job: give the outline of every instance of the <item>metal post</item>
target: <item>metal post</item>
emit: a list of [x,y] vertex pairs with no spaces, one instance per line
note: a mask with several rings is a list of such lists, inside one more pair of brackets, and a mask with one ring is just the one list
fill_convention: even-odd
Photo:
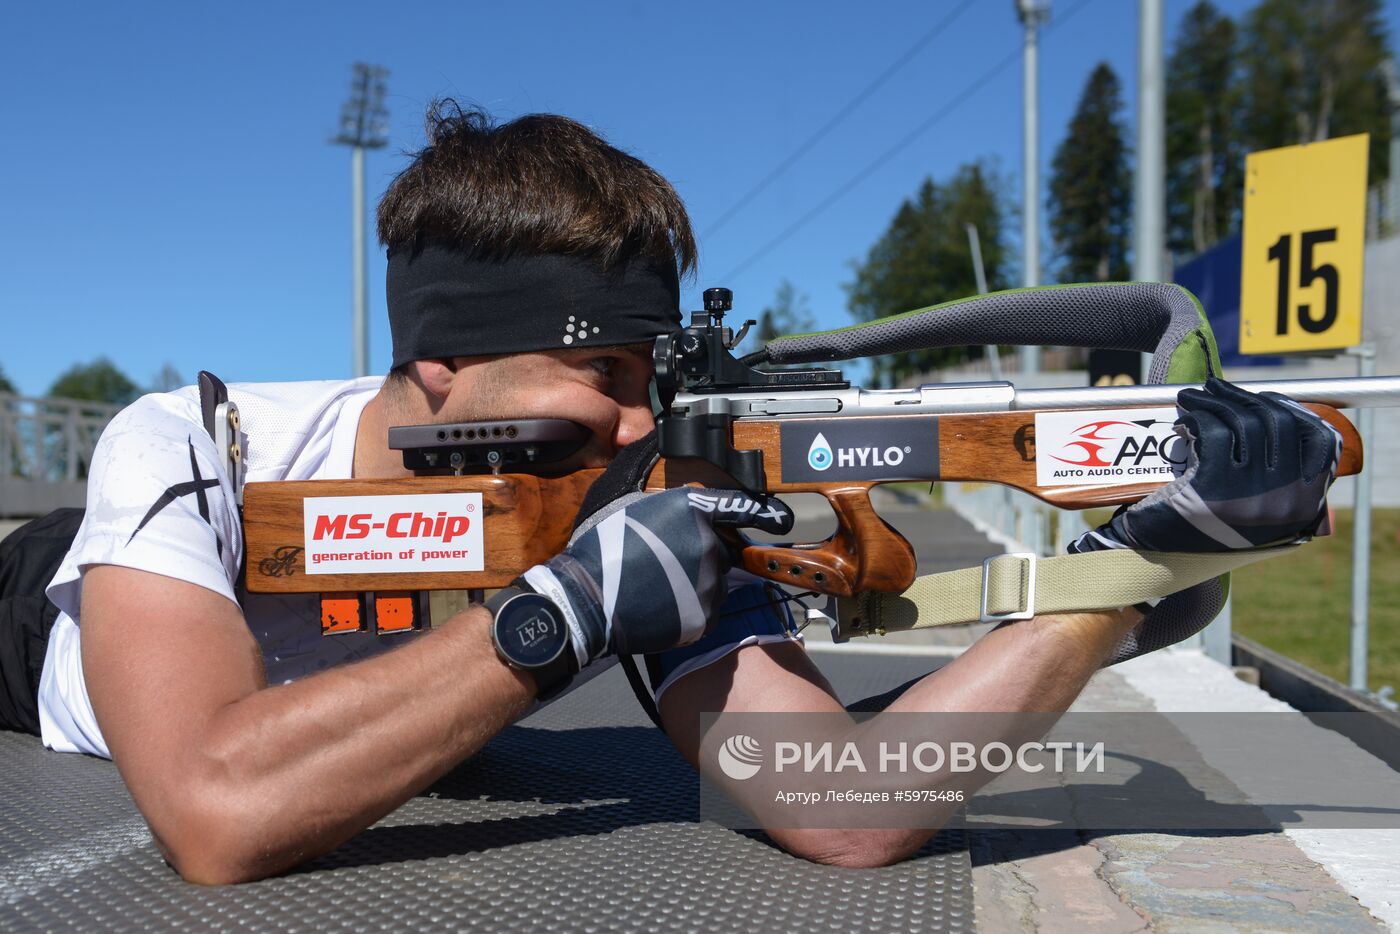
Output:
[[[1140,281],[1163,281],[1171,278],[1171,270],[1164,270],[1165,250],[1165,90],[1163,55],[1163,16],[1161,0],[1139,0],[1138,132],[1134,195],[1133,279]],[[1150,371],[1151,354],[1143,354],[1140,372],[1145,375]]]
[[1219,615],[1198,635],[1204,655],[1223,665],[1233,666],[1232,629],[1233,586]]
[[1393,58],[1387,58],[1381,64],[1381,73],[1386,83],[1388,100],[1390,107],[1390,120],[1391,128],[1388,173],[1384,208],[1382,213],[1391,233],[1400,229],[1400,78]]
[[357,378],[369,374],[368,346],[367,273],[365,233],[365,196],[364,147],[354,146],[352,150],[353,307],[352,314],[353,356],[353,373]]
[[50,481],[56,478],[50,476],[45,441],[49,420],[47,407],[41,404],[35,407],[33,438],[33,471],[31,475],[33,479],[44,481]]
[[[1016,0],[1016,8],[1025,32],[1023,74],[1023,286],[1032,287],[1040,285],[1038,160],[1038,27],[1049,18],[1050,8],[1049,0]],[[1040,346],[1026,346],[1021,348],[1023,376],[1034,377],[1040,372]]]
[[[12,400],[0,398],[0,478],[9,478],[23,475],[21,460],[12,450],[12,439],[15,435],[14,420],[12,413]],[[4,503],[0,503],[0,510],[4,510]]]
[[383,105],[387,69],[356,62],[354,66],[351,95],[343,107],[340,133],[331,142],[350,146],[352,150],[352,360],[354,376],[359,377],[369,374],[369,342],[367,300],[368,292],[365,209],[365,149],[383,147],[387,142],[387,111]]
[[1390,89],[1391,117],[1391,129],[1389,159],[1389,173],[1388,186],[1389,192],[1388,219],[1391,232],[1400,231],[1400,89],[1392,85]]
[[[983,295],[987,294],[988,289],[980,246],[980,239],[977,225],[968,222],[965,226],[967,232],[978,293]],[[988,344],[986,348],[991,370],[992,379],[996,381],[1002,381],[1002,372],[999,353],[999,347],[995,344]]]
[[1162,33],[1162,0],[1139,0],[1139,99],[1137,167],[1135,181],[1133,278],[1140,281],[1163,281],[1165,195],[1165,120]]
[[[1353,566],[1351,604],[1350,686],[1356,691],[1368,692],[1369,589],[1371,548],[1371,470],[1363,470],[1355,479],[1353,543]],[[1363,451],[1371,451],[1374,432],[1374,408],[1359,408],[1357,423]],[[1360,376],[1375,376],[1375,347],[1368,342],[1347,351],[1359,357],[1358,368]]]
[[68,406],[65,411],[62,431],[64,480],[72,482],[78,480],[78,450],[79,446],[77,426],[78,410],[75,406]]

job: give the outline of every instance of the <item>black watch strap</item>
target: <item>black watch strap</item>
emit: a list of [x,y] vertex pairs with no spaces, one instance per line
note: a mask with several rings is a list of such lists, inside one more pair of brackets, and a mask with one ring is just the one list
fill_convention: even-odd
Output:
[[[488,597],[484,605],[493,615],[492,632],[493,644],[501,660],[511,667],[528,673],[535,680],[537,700],[549,700],[561,693],[571,682],[576,669],[573,649],[567,638],[564,648],[553,661],[542,667],[527,667],[519,664],[502,651],[496,628],[497,622],[501,609],[513,598],[526,594],[539,597],[535,590],[513,584]],[[565,625],[562,611],[555,607],[554,612],[560,625]]]

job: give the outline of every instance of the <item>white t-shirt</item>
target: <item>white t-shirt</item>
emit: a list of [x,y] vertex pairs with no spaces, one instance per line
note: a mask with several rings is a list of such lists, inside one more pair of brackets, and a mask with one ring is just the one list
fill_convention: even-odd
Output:
[[[49,748],[111,757],[94,716],[83,679],[80,650],[82,576],[88,566],[106,564],[137,568],[197,584],[238,603],[260,648],[270,684],[282,683],[402,644],[417,634],[380,635],[361,633],[322,637],[318,596],[248,594],[237,584],[244,550],[239,512],[226,471],[203,422],[195,386],[171,393],[146,395],[116,416],[98,441],[88,478],[86,515],[70,550],[46,593],[60,611],[50,637],[38,697],[42,740]],[[362,410],[382,385],[382,376],[345,381],[229,385],[230,399],[239,406],[248,482],[348,478],[352,471],[356,435]]]

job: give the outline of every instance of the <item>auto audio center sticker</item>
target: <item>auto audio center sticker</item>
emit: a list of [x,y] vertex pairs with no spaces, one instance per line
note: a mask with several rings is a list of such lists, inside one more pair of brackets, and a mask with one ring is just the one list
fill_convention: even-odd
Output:
[[481,493],[444,493],[364,496],[310,497],[303,500],[306,574],[452,572],[484,570]]
[[1174,407],[1097,410],[1039,413],[1035,414],[1035,436],[1037,483],[1040,487],[1076,485],[1124,485],[1137,483],[1170,481],[1184,469],[1186,462],[1187,442],[1172,430],[1178,414]]
[[895,418],[865,418],[793,420],[781,423],[781,482],[798,482],[844,480],[932,480],[938,476],[938,421],[936,417],[910,417]]

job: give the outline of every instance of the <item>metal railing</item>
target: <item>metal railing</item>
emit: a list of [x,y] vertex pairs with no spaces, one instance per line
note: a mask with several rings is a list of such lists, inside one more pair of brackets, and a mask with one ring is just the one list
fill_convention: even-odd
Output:
[[0,392],[0,516],[13,517],[38,516],[61,506],[82,505],[85,497],[84,488],[94,449],[101,432],[122,406],[95,402],[55,398],[33,398]]
[[1064,554],[1067,544],[1088,529],[1081,512],[1057,509],[1019,490],[993,484],[975,483],[947,483],[943,487],[944,502],[975,525],[997,543],[1012,551],[1033,552],[1041,556]]

